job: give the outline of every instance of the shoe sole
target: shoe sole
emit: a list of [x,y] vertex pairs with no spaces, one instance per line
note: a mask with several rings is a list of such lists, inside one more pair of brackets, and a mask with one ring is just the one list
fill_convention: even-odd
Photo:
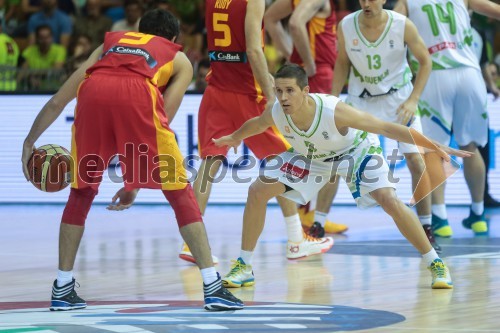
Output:
[[229,288],[234,288],[249,287],[254,285],[255,283],[255,281],[250,281],[239,284],[232,282],[233,281],[222,280],[222,283],[224,287]]
[[439,230],[441,229],[437,229],[432,231],[434,236],[436,237],[447,238],[451,238],[453,234],[453,232],[444,234],[439,234]]
[[[190,255],[185,254],[181,253],[180,255],[179,253],[179,258],[183,260],[191,263],[196,264],[195,258]],[[218,261],[213,260],[214,265],[217,265],[218,263]]]
[[69,307],[49,307],[50,311],[68,311],[80,309],[83,309],[87,307],[87,305],[83,306]]
[[334,241],[332,238],[332,242],[331,245],[327,248],[322,249],[320,252],[317,252],[305,255],[298,257],[289,257],[287,254],[287,259],[291,260],[295,260],[308,257],[314,255],[316,255],[328,252],[333,246],[334,245]]
[[450,285],[450,284],[444,281],[435,282],[435,283],[431,285],[432,289],[453,289],[453,284]]
[[205,305],[204,308],[205,310],[210,311],[228,311],[239,310],[243,309],[243,306],[235,306],[229,307],[226,305],[210,304],[212,305]]

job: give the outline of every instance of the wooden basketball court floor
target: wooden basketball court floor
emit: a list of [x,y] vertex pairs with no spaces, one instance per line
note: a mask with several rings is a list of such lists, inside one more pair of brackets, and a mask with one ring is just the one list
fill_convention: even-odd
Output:
[[[87,227],[75,268],[75,276],[80,285],[77,291],[89,304],[87,309],[65,312],[48,312],[51,287],[57,268],[57,236],[63,205],[5,205],[0,207],[0,332],[68,333],[73,332],[290,332],[500,332],[500,210],[489,210],[490,236],[474,237],[471,231],[463,229],[460,222],[468,213],[468,207],[451,207],[448,212],[455,237],[439,241],[443,247],[443,257],[449,266],[455,283],[454,290],[431,290],[430,275],[417,252],[402,238],[392,221],[378,208],[363,211],[351,206],[333,206],[331,215],[337,220],[351,227],[345,235],[335,236],[335,245],[328,253],[291,262],[285,258],[286,239],[283,219],[278,208],[272,205],[268,210],[266,226],[255,254],[254,265],[256,286],[234,290],[234,294],[246,302],[246,309],[237,312],[213,313],[202,310],[202,279],[196,267],[177,258],[181,240],[170,206],[139,205],[123,212],[108,212],[103,205],[94,205],[88,217]],[[225,274],[239,253],[243,206],[208,206],[206,224],[213,252],[220,258],[219,271]]]

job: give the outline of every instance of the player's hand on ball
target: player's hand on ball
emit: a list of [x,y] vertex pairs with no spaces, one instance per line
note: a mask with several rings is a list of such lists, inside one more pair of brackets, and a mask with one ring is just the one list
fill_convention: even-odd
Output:
[[235,154],[237,151],[237,147],[241,145],[241,140],[234,139],[232,135],[227,135],[229,136],[224,136],[217,139],[212,139],[212,140],[215,144],[215,145],[220,147],[222,146],[226,146],[233,147]]
[[130,191],[126,191],[125,188],[121,188],[114,196],[110,205],[109,204],[107,208],[108,210],[119,211],[124,210],[129,208],[132,206],[139,191],[139,189],[137,189]]
[[27,144],[26,141],[23,145],[22,156],[21,160],[22,162],[22,169],[25,177],[28,182],[30,179],[28,168],[28,162],[36,148],[35,147],[35,146],[31,144]]

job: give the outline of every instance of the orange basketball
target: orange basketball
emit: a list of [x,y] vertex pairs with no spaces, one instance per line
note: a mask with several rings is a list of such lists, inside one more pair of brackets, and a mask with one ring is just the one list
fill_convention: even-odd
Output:
[[56,192],[61,190],[68,186],[70,182],[70,178],[71,156],[69,151],[63,147],[55,144],[47,144],[36,149],[28,162],[28,169],[31,183],[38,189],[45,192]]

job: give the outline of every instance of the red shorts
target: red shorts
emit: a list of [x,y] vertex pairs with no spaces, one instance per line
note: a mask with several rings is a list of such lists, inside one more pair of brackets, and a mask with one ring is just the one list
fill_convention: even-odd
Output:
[[[80,85],[78,93],[74,124],[72,130],[72,156],[76,164],[72,169],[72,187],[77,188],[92,187],[97,189],[102,180],[103,172],[117,153],[122,166],[121,172],[126,189],[145,188],[168,190],[177,190],[185,188],[187,184],[186,170],[183,165],[183,157],[176,142],[174,133],[170,130],[163,106],[163,98],[158,89],[142,76],[135,75],[111,76],[95,72]],[[115,169],[110,169],[108,174],[115,182],[121,182],[122,178],[118,176]]]
[[333,75],[333,67],[328,64],[317,64],[316,70],[316,74],[312,77],[309,78],[310,93],[321,93],[330,94],[332,93]]
[[[261,115],[265,107],[265,99],[259,103],[254,97],[248,95],[238,94],[221,90],[212,86],[208,86],[203,95],[198,116],[198,147],[201,158],[205,158],[209,156],[226,156],[229,147],[218,147],[213,143],[212,138],[218,138],[232,133],[241,127],[247,120]],[[244,142],[255,155],[260,159],[286,151],[290,146],[279,132],[274,127],[267,129],[264,133],[245,139]]]

